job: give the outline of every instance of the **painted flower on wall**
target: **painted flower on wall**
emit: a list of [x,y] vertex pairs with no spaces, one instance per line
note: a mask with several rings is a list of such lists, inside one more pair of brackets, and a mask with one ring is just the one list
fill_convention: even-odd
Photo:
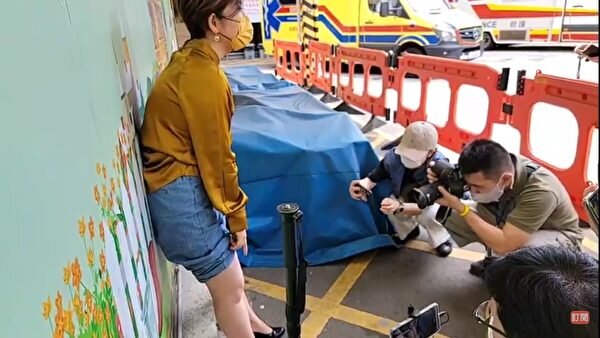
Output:
[[96,163],[97,183],[91,188],[91,196],[99,208],[99,218],[84,216],[78,219],[74,228],[81,240],[84,252],[81,257],[75,257],[61,268],[64,287],[42,302],[42,317],[48,321],[53,337],[158,337],[161,326],[159,322],[162,318],[158,313],[161,308],[156,290],[160,288],[155,273],[155,262],[148,252],[151,236],[137,149],[137,142],[133,124],[131,119],[123,119],[118,134],[118,142],[110,171],[103,163]]

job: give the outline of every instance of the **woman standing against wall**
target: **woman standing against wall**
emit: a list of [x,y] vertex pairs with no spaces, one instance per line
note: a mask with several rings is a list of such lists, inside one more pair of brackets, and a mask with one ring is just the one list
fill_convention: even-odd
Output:
[[141,136],[145,180],[149,191],[148,199],[156,240],[169,260],[190,270],[200,282],[206,283],[213,299],[217,322],[228,338],[281,337],[284,332],[283,328],[271,328],[256,316],[249,304],[245,294],[243,273],[235,251],[240,249],[247,253],[246,231],[247,227],[246,207],[247,197],[238,185],[238,170],[235,157],[231,149],[232,140],[230,127],[234,106],[233,96],[226,78],[219,66],[220,60],[230,52],[245,47],[252,38],[252,27],[242,10],[241,0],[177,0],[179,12],[191,35],[191,39],[173,55],[169,64],[159,77],[148,99]]

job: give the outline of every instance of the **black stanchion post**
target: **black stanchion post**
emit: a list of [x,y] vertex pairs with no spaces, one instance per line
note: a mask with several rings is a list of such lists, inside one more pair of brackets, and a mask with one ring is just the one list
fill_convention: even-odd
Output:
[[300,320],[300,315],[304,312],[305,296],[306,268],[302,249],[298,250],[298,247],[302,248],[301,237],[297,244],[297,225],[303,215],[297,204],[291,203],[285,203],[280,205],[276,208],[282,219],[284,259],[287,272],[286,285],[286,318],[287,334],[289,338],[299,338],[301,333]]

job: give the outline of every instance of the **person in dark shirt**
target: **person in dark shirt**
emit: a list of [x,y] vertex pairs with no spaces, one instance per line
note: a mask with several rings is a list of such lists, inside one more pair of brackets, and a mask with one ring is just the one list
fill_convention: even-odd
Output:
[[399,145],[388,151],[377,167],[366,178],[352,181],[350,185],[350,195],[357,200],[366,200],[365,193],[370,191],[379,183],[385,180],[391,180],[392,190],[387,198],[383,199],[381,203],[381,211],[388,216],[388,220],[394,226],[401,245],[416,237],[420,234],[419,225],[425,228],[429,236],[429,242],[436,250],[440,256],[445,257],[451,253],[452,247],[449,234],[435,218],[440,205],[435,204],[421,211],[415,203],[406,203],[408,192],[417,187],[427,184],[427,168],[430,161],[449,160],[437,150],[438,133],[435,127],[427,122],[419,121],[409,125],[402,136]]

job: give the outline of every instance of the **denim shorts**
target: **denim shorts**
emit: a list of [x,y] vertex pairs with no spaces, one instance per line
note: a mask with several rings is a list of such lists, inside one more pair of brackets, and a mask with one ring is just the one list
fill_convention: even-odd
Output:
[[214,209],[199,177],[186,176],[179,178],[160,189],[148,195],[149,207],[156,241],[169,261],[183,266],[194,274],[198,281],[204,283],[227,269],[235,257],[234,251],[230,250],[230,234],[226,227],[226,220],[223,214]]

